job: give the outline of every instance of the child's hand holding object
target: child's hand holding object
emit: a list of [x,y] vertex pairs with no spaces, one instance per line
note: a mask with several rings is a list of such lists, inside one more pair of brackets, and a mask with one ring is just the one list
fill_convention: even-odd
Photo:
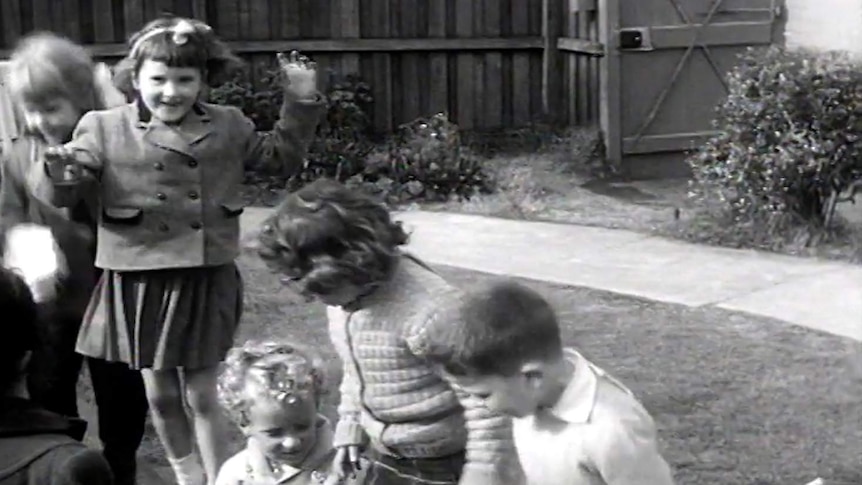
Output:
[[279,65],[285,77],[285,89],[289,91],[299,99],[306,99],[312,97],[317,91],[317,71],[316,64],[308,58],[296,51],[292,51],[288,56],[283,53],[277,53]]
[[3,257],[5,266],[20,273],[28,285],[36,302],[44,302],[53,299],[56,295],[58,280],[67,272],[65,259],[54,238],[50,228],[33,224],[22,224],[13,227],[7,232],[5,249]]
[[47,171],[49,176],[55,184],[71,183],[75,183],[79,181],[81,176],[81,166],[79,166],[73,151],[63,146],[56,146],[46,149],[43,156]]

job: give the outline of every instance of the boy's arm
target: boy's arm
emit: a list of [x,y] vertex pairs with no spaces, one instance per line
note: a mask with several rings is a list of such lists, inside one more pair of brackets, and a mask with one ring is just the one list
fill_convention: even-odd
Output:
[[596,440],[591,440],[590,460],[606,485],[674,485],[671,469],[660,453],[655,428],[651,421],[647,422],[641,418],[633,416],[616,421],[609,421],[602,430],[594,434]]
[[283,102],[280,111],[280,115],[272,131],[265,133],[256,132],[252,121],[244,117],[243,128],[249,142],[245,159],[245,168],[269,174],[279,174],[288,177],[300,172],[319,123],[326,108],[326,102],[318,92],[306,98],[297,98],[289,89],[285,89]]

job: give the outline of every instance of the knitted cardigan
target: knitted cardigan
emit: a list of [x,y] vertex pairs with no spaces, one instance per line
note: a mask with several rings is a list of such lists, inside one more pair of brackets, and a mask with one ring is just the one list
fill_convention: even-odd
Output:
[[422,350],[425,346],[423,329],[439,315],[438,310],[457,301],[461,293],[440,277],[410,257],[402,257],[390,280],[361,302],[360,309],[351,312],[340,307],[329,307],[327,312],[331,339],[343,364],[344,374],[340,389],[339,419],[334,436],[334,446],[359,445],[364,443],[363,431],[377,451],[395,456],[410,458],[431,458],[448,456],[466,450],[466,460],[460,483],[511,484],[519,472],[512,467],[515,458],[510,419],[493,413],[482,406],[481,402],[452,386],[438,370],[422,358]]

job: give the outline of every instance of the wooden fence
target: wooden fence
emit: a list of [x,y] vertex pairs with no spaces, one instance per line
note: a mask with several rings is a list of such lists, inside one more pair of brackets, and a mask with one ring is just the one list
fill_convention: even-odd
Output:
[[21,35],[32,30],[54,30],[88,46],[97,58],[113,61],[124,54],[126,37],[163,11],[203,19],[249,63],[252,80],[274,66],[274,52],[296,49],[310,54],[322,68],[338,73],[358,73],[371,86],[375,100],[373,118],[377,129],[387,132],[405,121],[445,110],[463,129],[484,131],[526,126],[542,120],[580,125],[596,123],[599,117],[598,57],[604,52],[598,37],[598,13],[595,0],[67,0],[0,0],[3,58]]

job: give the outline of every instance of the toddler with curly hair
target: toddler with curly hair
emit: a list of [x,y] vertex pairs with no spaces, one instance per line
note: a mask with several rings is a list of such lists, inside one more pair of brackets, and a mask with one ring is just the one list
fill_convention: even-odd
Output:
[[247,438],[246,447],[232,457],[222,466],[216,481],[217,485],[261,484],[303,484],[336,483],[327,481],[327,471],[335,453],[332,444],[332,429],[327,419],[318,412],[321,396],[325,391],[323,374],[318,357],[309,351],[285,343],[251,341],[230,350],[218,379],[218,396],[221,405]]

